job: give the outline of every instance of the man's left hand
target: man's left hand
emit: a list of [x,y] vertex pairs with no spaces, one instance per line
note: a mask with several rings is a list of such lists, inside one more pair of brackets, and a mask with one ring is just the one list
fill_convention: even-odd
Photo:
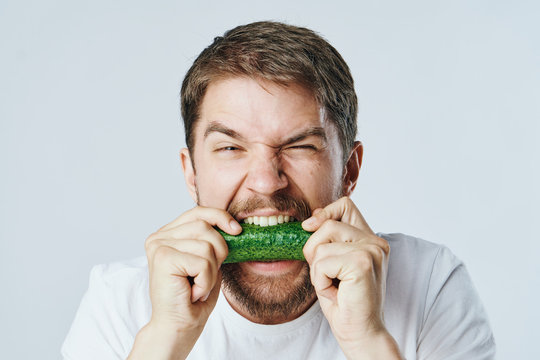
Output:
[[322,209],[316,209],[311,217],[303,222],[303,229],[314,232],[304,247],[304,255],[310,266],[310,276],[323,311],[340,346],[348,358],[385,359],[400,359],[399,348],[384,326],[383,309],[386,287],[386,278],[390,248],[388,242],[374,234],[353,202],[346,196]]

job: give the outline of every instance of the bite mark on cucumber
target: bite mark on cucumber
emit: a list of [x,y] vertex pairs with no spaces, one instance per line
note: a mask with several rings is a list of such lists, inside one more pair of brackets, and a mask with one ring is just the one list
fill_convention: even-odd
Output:
[[304,245],[312,233],[302,229],[301,222],[289,222],[287,223],[262,227],[257,225],[242,223],[242,233],[235,236],[226,233],[219,229],[216,230],[223,236],[227,243],[229,249],[229,253],[224,263],[235,263],[249,261],[295,260],[306,261],[302,251]]

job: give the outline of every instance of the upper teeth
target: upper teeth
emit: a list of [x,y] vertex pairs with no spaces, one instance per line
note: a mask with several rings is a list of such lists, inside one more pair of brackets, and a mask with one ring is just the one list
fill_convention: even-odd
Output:
[[253,224],[255,224],[261,226],[268,226],[280,224],[285,223],[292,221],[294,221],[294,218],[287,215],[276,215],[278,216],[272,215],[274,216],[251,216],[244,219],[244,223]]

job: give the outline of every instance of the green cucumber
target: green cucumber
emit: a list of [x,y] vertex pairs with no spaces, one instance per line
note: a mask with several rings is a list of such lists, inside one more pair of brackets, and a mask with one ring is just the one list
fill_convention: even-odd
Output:
[[229,249],[229,253],[224,263],[235,263],[249,261],[293,260],[300,260],[305,261],[303,253],[303,246],[312,233],[302,229],[301,222],[291,222],[271,226],[263,227],[256,225],[243,223],[241,225],[243,229],[242,233],[236,236],[230,235],[217,228],[226,241]]

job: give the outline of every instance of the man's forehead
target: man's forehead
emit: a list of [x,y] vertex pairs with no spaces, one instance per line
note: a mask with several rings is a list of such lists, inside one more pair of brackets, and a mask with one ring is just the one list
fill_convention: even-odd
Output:
[[230,135],[234,133],[235,137],[240,134],[252,135],[262,132],[278,134],[284,132],[290,133],[296,131],[304,132],[311,131],[313,135],[321,135],[322,131],[327,125],[324,112],[310,91],[297,85],[284,86],[280,84],[256,81],[252,79],[240,78],[233,78],[215,82],[208,87],[200,109],[200,115],[196,125],[198,136],[205,138],[210,134],[214,132]]
[[[302,104],[306,111],[311,111],[322,108],[316,98],[314,91],[307,87],[297,83],[287,83],[275,82],[263,79],[257,79],[241,76],[231,76],[213,80],[207,86],[201,102],[201,113],[208,109],[207,103],[225,105],[237,105],[245,103],[245,96],[257,94],[256,99],[265,101],[279,103],[282,107],[284,102],[294,104],[290,100],[291,98]],[[244,97],[238,97],[238,95],[244,95]]]

